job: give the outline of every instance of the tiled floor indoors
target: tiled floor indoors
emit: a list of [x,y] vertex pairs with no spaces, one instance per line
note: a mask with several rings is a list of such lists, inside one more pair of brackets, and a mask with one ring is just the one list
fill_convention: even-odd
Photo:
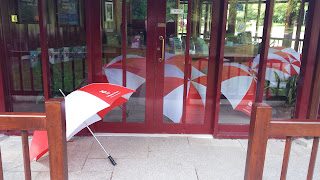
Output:
[[[98,136],[104,146],[115,159],[118,164],[114,168],[109,161],[103,151],[93,137],[75,137],[72,142],[67,142],[68,150],[68,157],[69,179],[100,180],[100,179],[115,180],[127,179],[128,180],[180,180],[225,180],[230,179],[239,180],[243,179],[245,166],[246,154],[247,140],[237,139],[214,139],[209,135],[196,136],[186,135],[153,135],[138,135],[112,134],[109,136]],[[1,147],[4,171],[4,179],[11,179],[18,180],[24,178],[21,145],[21,138],[16,136],[7,137],[3,136],[0,143]],[[312,140],[298,139],[293,142],[289,165],[288,176],[288,180],[305,179],[312,145]],[[267,150],[264,177],[264,179],[279,179],[284,145],[284,140],[269,140]],[[49,174],[48,155],[46,155],[37,162],[32,162],[31,166],[32,172],[32,178],[38,180],[49,179]],[[318,160],[315,170],[314,179],[320,179],[320,164]]]

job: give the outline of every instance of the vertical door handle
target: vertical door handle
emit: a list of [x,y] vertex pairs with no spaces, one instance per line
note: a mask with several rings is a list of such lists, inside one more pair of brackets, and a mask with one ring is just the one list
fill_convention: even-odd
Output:
[[159,40],[163,41],[162,42],[162,50],[161,57],[157,60],[160,62],[162,62],[164,60],[165,50],[165,41],[163,36],[159,36]]

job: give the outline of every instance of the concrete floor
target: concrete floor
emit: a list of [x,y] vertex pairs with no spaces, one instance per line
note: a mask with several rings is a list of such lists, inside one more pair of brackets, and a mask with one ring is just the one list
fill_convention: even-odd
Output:
[[[174,135],[160,135],[160,137],[151,137],[155,135],[126,136],[122,134],[117,134],[114,136],[108,136],[98,137],[109,152],[115,159],[118,164],[114,167],[110,163],[103,151],[92,137],[75,137],[72,142],[68,142],[68,157],[69,179],[86,179],[94,180],[107,179],[118,180],[122,179],[135,180],[158,180],[178,179],[189,180],[243,179],[245,166],[246,154],[247,140],[237,139],[214,139],[209,135],[200,136]],[[10,137],[3,137],[0,143],[1,146],[5,179],[24,179],[21,145],[21,138],[12,136]],[[305,179],[311,150],[312,140],[297,139],[299,140],[294,140],[291,153],[287,180]],[[269,140],[268,144],[267,151],[264,175],[264,179],[279,179],[284,145],[284,140]],[[32,162],[31,166],[33,179],[41,180],[44,179],[49,179],[48,155],[46,155],[37,162]],[[314,179],[320,179],[320,163],[316,164]]]

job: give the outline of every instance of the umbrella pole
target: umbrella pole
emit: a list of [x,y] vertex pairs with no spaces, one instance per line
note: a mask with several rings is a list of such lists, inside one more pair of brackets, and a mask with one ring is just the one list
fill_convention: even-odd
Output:
[[86,123],[85,121],[84,124],[85,124],[87,128],[93,136],[104,151],[108,157],[111,163],[115,166],[117,164],[110,154],[108,153],[100,142],[94,134],[91,129]]
[[[104,151],[113,165],[115,166],[117,164],[110,154],[108,153],[100,142],[94,134],[91,129],[86,123],[85,121],[84,124],[85,124],[87,128],[93,136]],[[64,97],[64,98],[66,97],[62,90],[60,88],[59,90]]]

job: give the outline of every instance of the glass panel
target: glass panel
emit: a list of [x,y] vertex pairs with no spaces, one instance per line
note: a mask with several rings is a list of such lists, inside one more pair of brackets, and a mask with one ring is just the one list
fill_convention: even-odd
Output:
[[102,13],[102,17],[104,17],[103,26],[103,54],[104,72],[109,83],[115,84],[123,86],[123,69],[126,69],[126,85],[128,88],[136,90],[136,91],[130,98],[126,105],[119,106],[110,111],[104,119],[105,122],[122,122],[123,117],[122,117],[124,109],[126,109],[126,122],[133,123],[145,123],[145,94],[146,88],[145,84],[146,68],[146,34],[147,2],[146,0],[136,0],[126,1],[127,5],[127,45],[126,62],[123,61],[122,36],[122,1],[118,0],[109,0],[104,2],[104,10]]
[[185,41],[187,20],[187,16],[188,8],[187,1],[171,0],[167,0],[166,30],[165,49],[166,52],[165,57],[164,79],[163,120],[164,123],[181,123],[183,107],[184,83],[185,56],[184,54],[185,52],[183,46],[185,46]]
[[[123,86],[123,81],[122,70],[124,66],[122,63],[122,32],[121,28],[122,20],[122,1],[118,0],[110,0],[112,1],[103,0],[102,3],[101,19],[102,21],[102,57],[103,69],[107,78],[107,82],[118,85]],[[123,118],[123,105],[121,105],[112,109],[103,119],[103,122],[122,122]]]
[[127,42],[128,40],[127,49],[127,58],[126,62],[127,74],[127,87],[131,88],[137,91],[132,95],[130,99],[127,103],[127,109],[126,113],[127,117],[127,122],[132,123],[145,123],[145,118],[146,84],[146,55],[147,21],[147,0],[131,0],[129,4],[129,10],[127,18],[128,27]]
[[248,124],[249,122],[251,111],[251,107],[254,101],[258,70],[257,64],[255,64],[255,60],[258,56],[261,42],[261,38],[263,31],[263,22],[265,10],[265,2],[252,0],[244,1],[230,0],[228,6],[227,28],[226,33],[224,58],[222,74],[221,91],[221,97],[219,117],[219,123],[228,124]]
[[202,124],[204,123],[206,92],[207,81],[208,63],[209,49],[210,35],[211,15],[212,1],[205,1],[195,0],[197,1],[192,1],[191,32],[189,53],[190,57],[190,61],[192,61],[190,69],[191,69],[191,73],[188,78],[189,79],[188,86],[189,86],[186,105],[186,123],[191,123]]
[[60,0],[58,1],[48,1],[48,7],[58,7],[56,8],[48,8],[49,19],[48,26],[48,43],[49,62],[50,72],[51,91],[53,97],[63,97],[59,90],[60,88],[66,95],[73,91],[88,84],[86,66],[87,60],[86,33],[84,21],[84,0],[76,1],[64,1]]
[[287,1],[276,1],[274,8],[270,44],[269,52],[268,56],[266,73],[265,84],[264,101],[272,107],[272,118],[284,118],[289,119],[293,117],[295,108],[297,92],[297,81],[299,78],[301,59],[305,28],[306,17],[306,13],[308,9],[308,2],[301,4],[301,1],[293,0]]
[[[2,3],[8,6],[2,9],[6,12],[7,11],[11,13],[3,13],[3,21],[7,23],[7,19],[10,19],[9,25],[0,28],[5,28],[3,33],[6,33],[8,58],[6,60],[8,80],[10,85],[10,89],[12,106],[9,110],[16,112],[44,112],[43,84],[42,79],[41,56],[39,30],[38,8],[38,4],[36,0],[28,2],[19,1],[19,4],[15,3],[11,3],[11,1],[3,2]],[[19,11],[24,16],[18,16],[16,24],[11,21],[11,14],[19,14]]]

